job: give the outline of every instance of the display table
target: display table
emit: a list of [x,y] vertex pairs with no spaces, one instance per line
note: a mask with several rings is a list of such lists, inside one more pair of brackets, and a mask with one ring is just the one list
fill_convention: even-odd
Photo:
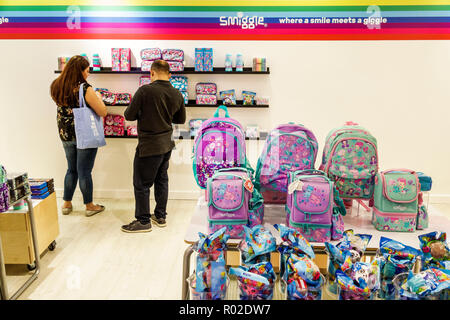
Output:
[[[39,260],[40,256],[46,249],[53,250],[57,244],[55,240],[59,233],[59,229],[57,208],[56,195],[57,194],[53,193],[46,198],[41,200],[31,200],[28,195],[26,198],[27,205],[24,209],[18,210],[10,210],[0,214],[0,288],[2,299],[15,299],[36,279],[39,272]],[[4,264],[27,264],[29,270],[35,270],[33,274],[25,284],[15,293],[10,298],[6,285]]]
[[[440,231],[450,233],[450,219],[438,212],[429,214],[430,219],[428,228],[424,230],[417,230],[414,232],[381,232],[374,228],[371,222],[372,214],[366,211],[362,208],[358,211],[357,204],[351,214],[347,214],[344,218],[345,230],[352,229],[356,233],[373,235],[366,250],[366,256],[374,256],[379,246],[380,236],[391,238],[418,249],[419,245],[418,235],[433,231]],[[182,280],[182,299],[187,299],[189,296],[189,289],[186,280],[190,274],[190,258],[193,252],[193,245],[199,240],[198,232],[208,234],[207,225],[208,208],[204,196],[202,196],[198,199],[197,206],[185,235],[184,240],[189,245],[184,254]],[[281,239],[278,231],[272,226],[275,224],[286,224],[286,214],[283,205],[267,204],[264,210],[264,227],[269,230],[276,239],[277,245],[281,244]],[[315,253],[317,254],[315,261],[322,270],[326,267],[326,253],[324,243],[311,243]],[[227,251],[238,251],[237,247],[241,239],[230,239],[227,243]],[[342,240],[330,241],[333,243],[338,243]]]

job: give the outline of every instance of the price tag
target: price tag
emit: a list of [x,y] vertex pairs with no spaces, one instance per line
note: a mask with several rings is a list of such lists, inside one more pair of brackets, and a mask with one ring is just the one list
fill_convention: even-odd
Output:
[[248,191],[252,193],[254,189],[254,186],[250,179],[249,179],[245,181],[244,186]]

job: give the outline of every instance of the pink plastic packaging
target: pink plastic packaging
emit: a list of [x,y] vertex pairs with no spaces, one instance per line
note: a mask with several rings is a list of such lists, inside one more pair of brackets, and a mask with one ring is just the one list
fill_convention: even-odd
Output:
[[168,61],[180,61],[180,62],[184,61],[184,51],[180,49],[164,49],[162,52],[162,59]]
[[120,71],[130,71],[131,69],[131,49],[129,48],[121,48],[120,51]]
[[161,50],[160,48],[146,48],[141,50],[141,59],[144,60],[153,60],[151,61],[162,59],[162,55]]
[[120,71],[120,53],[121,49],[119,48],[113,48],[111,49],[112,55],[112,71]]
[[196,104],[217,105],[217,99],[216,95],[200,94],[199,93],[196,97]]

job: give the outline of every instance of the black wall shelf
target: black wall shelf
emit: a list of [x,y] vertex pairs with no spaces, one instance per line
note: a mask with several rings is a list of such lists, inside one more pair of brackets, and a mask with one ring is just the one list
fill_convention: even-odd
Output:
[[[246,109],[265,108],[269,108],[269,105],[243,105],[243,101],[241,100],[237,100],[236,103],[238,104],[234,105],[226,105],[227,108],[239,108]],[[188,104],[185,105],[185,107],[189,107],[210,108],[216,108],[223,104],[222,100],[218,100],[218,104],[213,105],[209,105],[203,104],[205,105],[196,104],[196,100],[189,100]],[[112,107],[128,107],[128,105],[107,105],[105,106]]]
[[[171,72],[171,74],[235,74],[233,75],[240,74],[270,74],[270,70],[268,67],[266,71],[253,71],[251,67],[244,68],[242,72],[234,71],[236,70],[230,71],[225,71],[225,67],[216,67],[210,72],[205,72],[195,71],[195,67],[184,67],[184,71],[176,72]],[[90,67],[90,73],[93,74],[149,74],[149,71],[142,71],[141,68],[136,67],[132,67],[130,71],[112,71],[110,67],[105,67],[98,71],[94,71]],[[61,70],[55,70],[54,73],[61,73]]]
[[[136,139],[139,137],[135,136],[105,136],[106,139]],[[183,138],[181,135],[180,137],[175,139],[176,140],[194,140],[194,137],[187,138]],[[250,138],[246,137],[245,140],[260,140],[260,138]]]

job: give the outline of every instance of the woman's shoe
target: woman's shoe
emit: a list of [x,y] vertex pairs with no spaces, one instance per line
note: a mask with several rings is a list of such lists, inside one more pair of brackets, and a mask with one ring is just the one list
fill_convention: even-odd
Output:
[[86,210],[86,214],[85,212],[86,217],[90,217],[105,210],[105,207],[102,205],[100,205],[101,208],[97,210]]
[[71,207],[69,208],[62,208],[62,213],[63,215],[67,215],[71,213],[73,210],[73,208]]

